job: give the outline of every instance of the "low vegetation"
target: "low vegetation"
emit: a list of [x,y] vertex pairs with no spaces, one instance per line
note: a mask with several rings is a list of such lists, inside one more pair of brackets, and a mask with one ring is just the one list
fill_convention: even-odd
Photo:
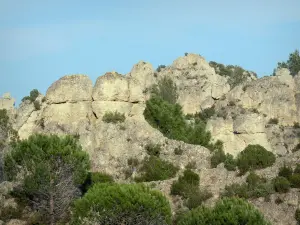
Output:
[[154,156],[149,156],[144,159],[142,163],[141,161],[141,166],[138,171],[142,174],[134,179],[138,182],[145,182],[163,180],[169,179],[175,176],[179,168],[175,166],[170,162],[163,160],[158,157]]
[[[210,63],[209,61],[209,65],[215,69],[216,73],[222,76],[225,76],[229,78],[228,81],[228,82],[232,89],[233,88],[238,85],[246,81],[247,81],[248,77],[251,75],[250,72],[246,71],[242,68],[238,66],[236,66],[230,65],[226,66],[222,64],[211,61]],[[257,75],[256,74],[252,72],[253,75],[257,77]]]
[[147,224],[152,225],[159,224],[164,225],[171,224],[171,210],[169,202],[163,194],[158,191],[153,190],[141,184],[114,184],[100,183],[94,185],[84,196],[83,198],[77,200],[74,205],[71,223],[75,225],[80,224],[105,224],[109,225],[122,224]]
[[279,123],[279,120],[276,118],[271,118],[268,123],[269,124],[275,124],[275,125]]
[[239,170],[240,174],[244,174],[246,172],[250,170],[260,169],[272,166],[274,163],[276,159],[275,155],[272,152],[268,151],[263,147],[259,145],[248,145],[243,151],[238,154],[237,159],[237,166]]
[[174,195],[178,195],[182,196],[185,200],[185,205],[190,209],[195,208],[201,205],[203,202],[212,197],[212,195],[209,191],[204,189],[200,190],[199,186],[200,180],[199,175],[194,172],[190,169],[186,169],[181,177],[180,175],[178,179],[178,180],[173,182],[172,186],[171,187],[171,194]]
[[161,145],[159,144],[148,143],[145,147],[146,151],[147,151],[148,155],[152,156],[156,156],[159,157],[161,150]]
[[240,184],[234,183],[225,187],[225,191],[222,194],[222,196],[229,197],[234,197],[234,196],[246,199],[249,199],[262,197],[267,198],[273,193],[274,193],[274,190],[272,182],[267,181],[266,179],[259,176],[253,172],[252,172],[247,176],[246,181],[246,183]]
[[23,103],[25,101],[28,100],[32,103],[35,102],[40,93],[39,92],[37,89],[34,89],[31,91],[29,96],[25,96],[22,100]]
[[[279,62],[276,69],[285,68],[289,69],[290,72],[292,76],[298,75],[297,74],[300,70],[300,59],[299,50],[295,50],[294,52],[290,53],[288,60],[285,62]],[[273,75],[275,75],[275,68]]]
[[237,198],[223,198],[217,202],[214,208],[198,207],[192,210],[182,214],[178,216],[177,221],[177,225],[193,225],[197,224],[197,225],[228,224],[250,224],[271,225],[271,223],[265,219],[263,215],[251,204],[241,199]]
[[116,111],[114,112],[106,112],[103,117],[102,120],[103,121],[107,123],[112,123],[117,124],[115,123],[120,123],[124,122],[126,118],[125,119],[125,114],[120,113]]

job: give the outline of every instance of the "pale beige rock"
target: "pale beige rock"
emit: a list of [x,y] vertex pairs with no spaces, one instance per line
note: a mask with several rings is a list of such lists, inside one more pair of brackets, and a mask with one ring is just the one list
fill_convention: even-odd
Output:
[[0,99],[0,109],[3,109],[10,110],[14,109],[15,105],[15,99],[11,97],[10,93],[4,93],[1,99],[1,96]]
[[114,112],[116,111],[120,113],[124,113],[126,117],[127,116],[129,115],[133,104],[128,102],[109,101],[93,101],[92,104],[93,111],[96,115],[98,119],[102,119],[103,115],[107,112]]
[[129,85],[129,102],[134,103],[145,102],[146,98],[145,97],[145,91],[146,91],[142,85],[141,85],[139,81],[134,78],[130,78],[128,79]]
[[5,224],[9,225],[26,225],[27,223],[28,222],[16,219],[13,219],[11,220]]
[[149,63],[141,61],[136,64],[133,67],[129,74],[126,75],[127,77],[132,78],[137,81],[140,85],[141,89],[144,90],[148,87],[149,87],[153,84],[156,83],[156,79],[154,76],[154,71],[153,66]]
[[92,90],[93,86],[92,82],[88,76],[84,75],[68,75],[70,76],[65,76],[60,79],[52,84],[47,91],[46,96],[48,103],[51,104],[55,103],[55,104],[59,103],[72,102],[87,101],[91,101]]
[[92,96],[94,101],[122,101],[127,102],[129,98],[128,80],[126,77],[115,72],[111,72],[113,73],[106,73],[105,75],[101,76],[97,79],[96,83],[93,89],[93,94]]

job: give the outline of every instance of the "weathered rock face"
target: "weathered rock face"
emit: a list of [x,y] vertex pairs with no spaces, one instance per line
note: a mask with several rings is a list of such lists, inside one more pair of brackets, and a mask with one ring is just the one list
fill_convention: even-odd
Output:
[[0,97],[0,109],[5,109],[10,110],[14,109],[15,103],[15,99],[11,97],[10,93],[4,93],[2,97],[1,99]]
[[72,75],[70,76],[65,76],[60,79],[51,85],[47,91],[46,96],[47,100],[49,104],[56,104],[68,102],[90,101],[92,100],[91,96],[92,96],[93,85],[91,80],[90,80],[88,76],[82,75]]
[[230,90],[230,86],[227,82],[227,78],[220,76],[215,73],[214,69],[210,67],[203,57],[195,54],[188,54],[187,56],[181,57],[173,62],[171,66],[164,69],[159,74],[160,77],[166,76],[170,77],[174,80],[177,85],[178,89],[179,97],[178,102],[182,105],[184,113],[194,113],[198,112],[202,109],[212,106],[216,100],[220,98]]

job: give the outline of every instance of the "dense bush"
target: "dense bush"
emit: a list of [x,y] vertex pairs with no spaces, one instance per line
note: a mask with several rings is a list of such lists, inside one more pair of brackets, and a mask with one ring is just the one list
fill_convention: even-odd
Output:
[[271,225],[258,210],[251,204],[241,199],[237,198],[225,198],[220,200],[216,203],[215,207],[211,209],[203,207],[199,207],[179,216],[177,224],[180,225],[210,225],[214,224],[217,225],[230,224],[234,225],[245,224],[249,224],[257,225],[255,224],[264,225]]
[[274,180],[274,187],[275,191],[281,193],[285,193],[289,191],[290,189],[291,184],[290,183],[288,179],[287,178],[278,176]]
[[[242,68],[238,66],[228,65],[226,66],[222,64],[211,61],[210,63],[209,61],[209,65],[214,68],[217,74],[228,77],[228,82],[232,88],[246,81],[250,75],[250,72],[246,71]],[[258,76],[254,73],[253,74],[254,76]]]
[[172,186],[171,187],[171,194],[174,195],[180,195],[186,198],[188,198],[189,194],[194,192],[198,190],[199,188],[199,184],[200,180],[199,175],[189,169],[186,169],[184,172],[183,176],[179,176],[178,180],[173,182]]
[[145,118],[152,127],[156,128],[162,132],[167,138],[183,141],[187,143],[205,146],[209,146],[211,134],[205,130],[206,125],[204,121],[198,120],[195,121],[195,124],[191,125],[187,124],[184,117],[181,106],[178,104],[171,104],[163,100],[160,96],[155,95],[150,98],[146,103],[146,108],[144,112]]
[[290,184],[291,182],[291,187],[294,188],[300,188],[300,173],[296,173],[292,175],[289,177]]
[[160,144],[157,144],[149,143],[145,146],[146,152],[147,150],[148,155],[153,156],[157,156],[157,157],[159,156],[161,151],[161,147]]
[[28,100],[32,103],[36,100],[39,95],[39,91],[37,89],[33,89],[30,93],[30,94],[29,96],[25,96],[22,100],[23,103],[25,101]]
[[288,179],[289,179],[289,178],[293,173],[293,169],[291,167],[284,165],[283,167],[279,168],[278,176],[284,177]]
[[160,224],[164,225],[171,224],[171,209],[168,200],[158,191],[153,190],[141,184],[109,184],[105,183],[103,184],[99,183],[94,185],[84,196],[84,197],[76,201],[73,208],[73,216],[70,224],[104,224],[108,225],[123,224],[133,225],[138,224],[144,224],[153,225]]
[[216,168],[217,166],[218,165],[226,160],[226,156],[223,150],[221,149],[216,149],[213,153],[213,154],[211,158],[211,166],[212,168]]
[[217,141],[213,147],[215,150],[211,158],[211,166],[212,168],[216,168],[220,163],[224,163],[224,167],[229,171],[235,171],[236,169],[236,161],[232,155],[228,153],[225,156],[225,152],[223,150],[223,143],[219,141],[218,143]]
[[14,191],[16,196],[25,201],[43,216],[44,223],[49,224],[53,224],[60,221],[67,214],[69,206],[74,199],[80,195],[80,191],[78,187],[85,181],[90,164],[89,158],[87,153],[83,151],[77,140],[71,136],[59,137],[55,135],[50,136],[38,134],[29,137],[28,140],[23,140],[14,144],[9,154],[5,156],[5,162],[4,166],[6,178],[14,181],[20,173],[24,178],[21,183]]
[[[300,70],[300,57],[299,52],[300,51],[296,50],[292,53],[290,53],[289,58],[286,62],[279,62],[277,66],[277,69],[282,68],[286,68],[290,71],[292,76],[298,75],[297,74]],[[275,74],[275,70],[274,73],[272,74]]]
[[121,123],[125,121],[125,115],[116,111],[114,112],[106,112],[103,117],[102,120],[103,121],[107,123],[115,123],[115,124],[120,122]]
[[226,157],[224,163],[224,167],[229,171],[235,171],[236,169],[236,161],[233,156],[234,155],[232,155],[228,153],[227,152]]
[[248,145],[243,151],[238,154],[237,159],[237,165],[241,174],[243,174],[251,169],[260,169],[268,167],[273,165],[276,159],[275,155],[272,152],[268,151],[263,147],[259,145]]
[[221,194],[224,196],[229,197],[234,197],[234,196],[247,199],[249,198],[268,197],[274,192],[272,183],[268,182],[263,178],[257,175],[253,172],[252,172],[247,176],[246,181],[246,183],[242,184],[237,184],[235,183],[231,185],[225,187],[225,191]]
[[160,70],[167,67],[164,65],[159,65],[156,70],[158,72],[162,71]]
[[139,168],[139,172],[142,174],[138,177],[136,177],[136,181],[141,182],[145,182],[161,180],[165,180],[174,177],[179,169],[179,168],[175,166],[171,163],[154,156],[149,156],[151,157],[147,157],[143,160],[140,170]]
[[177,87],[176,85],[170,77],[164,76],[163,78],[159,80],[157,85],[153,85],[151,88],[151,94],[154,95],[158,96],[164,100],[165,101],[171,104],[175,104],[178,98]]
[[81,190],[83,194],[87,192],[89,188],[91,188],[94,184],[99,183],[113,183],[114,181],[113,177],[110,175],[106,173],[100,172],[89,172],[85,181],[81,186]]
[[39,101],[35,100],[34,103],[35,110],[40,110],[41,109],[41,105]]
[[185,200],[185,205],[190,209],[195,208],[201,205],[203,202],[212,197],[212,193],[204,189],[202,190],[199,189],[199,185],[200,179],[198,174],[189,169],[186,169],[181,177],[180,175],[178,179],[178,180],[173,182],[171,188],[171,194],[174,195],[178,195],[182,196]]
[[269,124],[278,124],[279,122],[278,118],[271,118],[268,123]]

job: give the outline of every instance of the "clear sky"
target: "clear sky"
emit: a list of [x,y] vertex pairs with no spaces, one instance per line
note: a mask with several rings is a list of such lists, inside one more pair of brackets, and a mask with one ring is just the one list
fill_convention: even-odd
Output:
[[271,74],[278,61],[286,61],[289,54],[300,47],[300,0],[253,0],[249,1],[239,0],[131,0],[80,0],[0,0],[0,93],[9,92],[17,99],[17,103],[34,88],[38,89],[44,94],[49,86],[60,77],[70,74],[88,74],[93,81],[106,72],[114,70],[124,74],[128,73],[134,64],[141,60],[149,62],[156,68],[160,64],[167,65],[186,52],[197,53],[203,56],[209,61],[213,60],[225,64],[239,65],[249,70],[255,71],[260,76]]

